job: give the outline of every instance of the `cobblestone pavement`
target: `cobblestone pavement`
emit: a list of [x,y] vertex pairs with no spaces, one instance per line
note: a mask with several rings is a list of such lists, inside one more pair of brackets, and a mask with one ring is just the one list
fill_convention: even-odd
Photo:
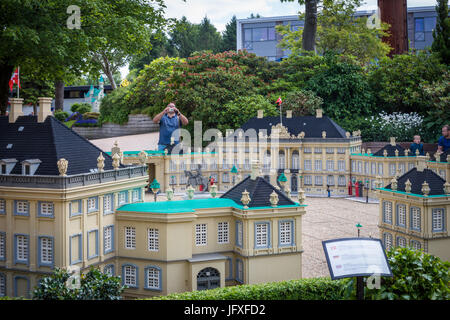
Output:
[[379,208],[378,204],[367,204],[344,199],[312,198],[307,198],[306,203],[307,204],[306,213],[302,219],[302,232],[303,240],[302,242],[304,251],[302,255],[302,274],[303,278],[307,278],[329,276],[329,273],[322,245],[322,241],[331,239],[357,236],[357,229],[355,226],[358,222],[362,225],[361,232],[361,237],[368,237],[379,238],[378,223],[378,212]]

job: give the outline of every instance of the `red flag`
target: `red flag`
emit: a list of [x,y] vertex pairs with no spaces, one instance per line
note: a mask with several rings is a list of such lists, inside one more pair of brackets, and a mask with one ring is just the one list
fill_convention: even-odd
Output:
[[19,71],[17,67],[16,69],[11,77],[10,81],[9,82],[10,91],[14,90],[13,89],[13,85],[16,84],[21,88],[19,76]]
[[277,105],[280,106],[282,102],[282,101],[281,97],[279,97],[276,102]]

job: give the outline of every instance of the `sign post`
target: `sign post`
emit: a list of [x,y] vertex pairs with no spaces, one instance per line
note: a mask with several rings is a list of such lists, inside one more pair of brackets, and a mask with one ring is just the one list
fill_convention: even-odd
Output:
[[331,278],[334,280],[343,278],[356,277],[357,296],[358,300],[364,300],[364,285],[363,276],[374,276],[372,275],[392,277],[392,272],[387,259],[384,248],[380,239],[368,238],[344,238],[338,239],[322,241],[322,243],[328,266]]

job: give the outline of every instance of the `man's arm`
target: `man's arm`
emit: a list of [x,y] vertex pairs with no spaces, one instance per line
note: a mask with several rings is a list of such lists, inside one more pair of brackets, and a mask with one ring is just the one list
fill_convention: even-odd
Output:
[[159,123],[161,119],[168,110],[168,107],[166,107],[163,111],[158,114],[153,118],[153,122],[155,123]]
[[437,151],[438,153],[442,153],[443,152],[443,148],[444,144],[443,141],[443,137],[441,137],[440,139],[439,137],[438,143],[438,147]]
[[181,121],[182,125],[187,125],[189,121],[188,120],[176,107],[175,109],[177,112],[178,110],[178,115]]

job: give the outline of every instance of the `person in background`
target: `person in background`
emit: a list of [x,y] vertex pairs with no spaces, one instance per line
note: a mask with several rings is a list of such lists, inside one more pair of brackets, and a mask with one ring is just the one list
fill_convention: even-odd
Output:
[[[167,107],[160,113],[153,118],[153,123],[160,123],[160,131],[158,145],[158,150],[162,151],[168,147],[171,143],[171,137],[175,130],[179,129],[183,125],[188,125],[188,120],[176,107],[174,103],[169,103]],[[173,137],[174,139],[174,145],[179,144],[179,135],[177,135]]]
[[444,125],[442,128],[442,136],[439,138],[438,143],[438,148],[437,152],[440,153],[441,153],[445,152],[450,149],[450,126],[448,125]]
[[327,192],[329,198],[330,196],[330,192],[331,194],[330,187],[327,183],[327,190],[326,188]]
[[416,150],[419,150],[419,155],[423,156],[424,154],[423,144],[421,142],[421,138],[419,135],[415,135],[413,138],[413,143],[411,143],[410,148],[409,147],[411,153],[410,154],[411,156],[415,156],[416,154]]

